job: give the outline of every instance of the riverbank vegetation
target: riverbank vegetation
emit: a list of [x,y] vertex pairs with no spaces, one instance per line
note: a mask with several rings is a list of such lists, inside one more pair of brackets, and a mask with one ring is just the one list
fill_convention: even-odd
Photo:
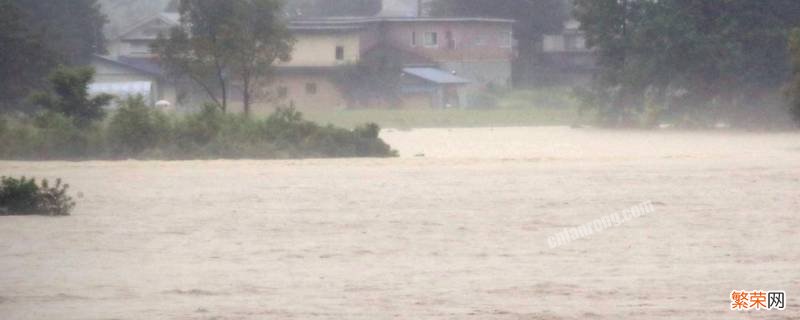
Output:
[[56,71],[51,77],[52,89],[34,95],[42,110],[31,115],[22,114],[12,117],[0,115],[0,158],[14,160],[158,159],[171,160],[202,159],[250,159],[356,157],[388,157],[396,154],[379,136],[380,128],[374,124],[365,124],[350,130],[331,126],[322,126],[304,119],[301,113],[292,108],[280,108],[266,118],[257,119],[242,115],[227,114],[217,105],[209,104],[197,113],[184,115],[168,114],[145,105],[144,98],[134,97],[121,101],[118,109],[107,116],[102,106],[111,99],[106,96],[89,98],[86,90],[94,72],[90,69],[63,68]]
[[328,126],[322,126],[304,119],[302,114],[291,108],[279,109],[267,118],[257,119],[222,113],[218,107],[209,105],[201,112],[185,116],[169,115],[144,105],[139,97],[125,101],[109,120],[80,126],[67,116],[54,112],[45,112],[30,116],[0,119],[0,158],[11,160],[79,160],[102,159],[108,160],[133,159],[183,160],[196,159],[242,159],[311,158],[346,157],[393,157],[396,153],[378,137],[379,127],[373,124],[362,125],[352,130]]

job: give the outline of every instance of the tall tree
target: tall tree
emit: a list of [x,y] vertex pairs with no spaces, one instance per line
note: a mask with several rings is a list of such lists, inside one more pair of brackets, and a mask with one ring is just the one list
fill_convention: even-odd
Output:
[[104,52],[104,40],[102,32],[106,19],[99,11],[99,7],[95,0],[0,0],[0,66],[0,110],[18,108],[24,104],[23,99],[33,90],[45,88],[45,77],[59,64],[83,64],[88,62],[94,53]]
[[[598,65],[603,69],[597,78],[597,90],[606,90],[610,88],[611,93],[605,92],[608,96],[604,97],[608,102],[599,106],[603,109],[600,114],[607,122],[617,123],[629,121],[625,117],[636,96],[632,91],[641,84],[633,73],[641,70],[632,66],[630,55],[633,37],[631,31],[632,25],[641,18],[641,7],[636,0],[574,0],[575,9],[573,13],[580,22],[583,29],[586,33],[588,46],[597,47]],[[614,108],[606,107],[613,104]]]
[[288,29],[286,22],[282,17],[283,2],[279,0],[252,0],[250,1],[232,1],[234,5],[233,16],[237,18],[233,19],[232,51],[234,58],[232,66],[233,73],[241,83],[244,112],[248,116],[251,111],[253,85],[259,85],[267,75],[271,66],[277,61],[288,61],[291,56],[294,40]]
[[515,20],[514,31],[515,37],[518,42],[519,55],[516,61],[516,70],[520,71],[515,74],[517,82],[529,80],[522,76],[529,75],[536,61],[537,50],[544,34],[559,32],[563,29],[563,25],[568,16],[568,10],[567,3],[563,0],[494,0],[490,1],[482,0],[434,0],[431,4],[431,14],[435,16],[457,16],[501,18]]
[[250,114],[253,88],[267,75],[270,67],[277,60],[285,61],[289,59],[294,41],[289,32],[285,21],[281,19],[282,5],[281,0],[182,0],[179,7],[182,25],[173,29],[168,37],[159,38],[153,45],[153,50],[162,58],[162,63],[173,75],[189,77],[206,91],[211,99],[226,112],[228,105],[229,91],[231,83],[241,86],[245,113]]

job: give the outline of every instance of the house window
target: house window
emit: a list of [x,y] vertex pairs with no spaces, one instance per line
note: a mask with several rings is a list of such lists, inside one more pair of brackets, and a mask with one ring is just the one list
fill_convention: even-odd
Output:
[[343,46],[338,46],[336,47],[335,56],[337,61],[343,61],[344,59],[344,52],[345,50]]
[[435,32],[426,32],[424,35],[424,45],[428,47],[437,47],[438,45],[438,34]]
[[511,48],[513,45],[513,36],[512,32],[508,31],[509,32],[502,32],[499,39],[500,45],[503,48]]
[[412,47],[416,47],[417,45],[417,38],[416,33],[417,32],[413,31],[411,33],[411,42],[410,42]]
[[318,89],[318,87],[316,83],[307,83],[305,87],[306,93],[310,95],[314,95],[317,93]]
[[281,86],[277,88],[277,94],[278,98],[283,99],[287,97],[288,95],[288,88],[284,86]]

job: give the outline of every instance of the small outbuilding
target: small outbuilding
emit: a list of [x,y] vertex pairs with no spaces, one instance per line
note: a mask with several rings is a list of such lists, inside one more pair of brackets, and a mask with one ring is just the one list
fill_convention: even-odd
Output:
[[427,67],[409,67],[403,69],[403,78],[401,82],[401,89],[406,107],[407,106],[439,108],[455,108],[463,106],[464,97],[460,89],[471,82],[454,74],[437,68]]

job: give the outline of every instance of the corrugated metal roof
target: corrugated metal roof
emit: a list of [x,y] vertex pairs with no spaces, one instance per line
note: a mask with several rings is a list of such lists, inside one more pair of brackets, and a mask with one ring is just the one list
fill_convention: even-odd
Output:
[[110,57],[102,56],[98,55],[94,55],[93,58],[99,61],[112,64],[133,70],[153,76],[160,77],[164,76],[164,72],[157,63],[153,61],[147,62],[139,60],[141,59],[120,57],[120,58],[125,59],[125,61],[116,60]]
[[466,84],[470,82],[465,79],[439,69],[433,68],[404,68],[403,72],[410,75],[432,82],[439,84]]

